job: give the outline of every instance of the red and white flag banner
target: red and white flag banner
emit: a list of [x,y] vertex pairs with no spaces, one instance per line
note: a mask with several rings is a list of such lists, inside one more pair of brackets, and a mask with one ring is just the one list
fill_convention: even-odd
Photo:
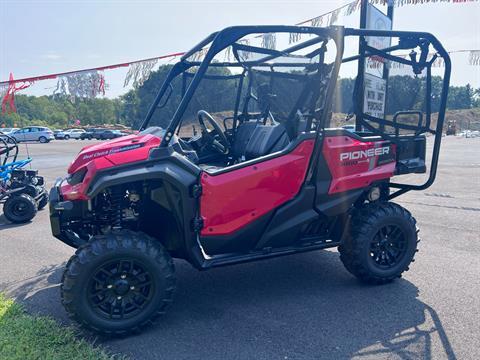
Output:
[[1,106],[2,114],[7,113],[16,112],[15,99],[15,93],[19,91],[27,88],[33,84],[33,81],[23,81],[20,83],[15,82],[13,77],[13,73],[10,73],[8,85],[3,84],[2,90],[2,97]]
[[472,50],[471,52],[470,50],[469,60],[469,64],[475,66],[480,66],[480,50]]
[[94,98],[101,94],[101,95],[105,95],[105,90],[106,86],[104,74],[96,70],[90,71],[83,71],[60,76],[58,77],[56,89],[54,91],[54,95],[59,95],[70,96],[73,102],[75,98]]
[[467,3],[476,2],[480,0],[369,0],[370,3],[377,5],[381,5],[394,4],[395,7],[399,7],[413,5],[423,5],[431,3]]
[[142,85],[143,83],[149,76],[157,64],[159,60],[157,59],[153,59],[151,60],[147,60],[142,62],[138,62],[130,65],[124,83],[124,87],[128,86],[132,81],[132,85],[136,88]]

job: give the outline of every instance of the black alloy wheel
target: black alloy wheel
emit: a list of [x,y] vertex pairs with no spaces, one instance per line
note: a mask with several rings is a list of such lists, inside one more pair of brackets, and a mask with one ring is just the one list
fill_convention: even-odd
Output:
[[153,294],[155,291],[152,276],[144,266],[137,261],[130,259],[118,259],[101,265],[90,280],[89,284],[87,288],[90,305],[99,315],[107,319],[124,319],[131,318],[137,315],[151,302]]
[[370,246],[370,250],[371,258],[378,267],[384,269],[388,269],[398,264],[406,254],[407,246],[407,241],[403,230],[399,226],[393,225],[386,225],[379,230],[372,240]]

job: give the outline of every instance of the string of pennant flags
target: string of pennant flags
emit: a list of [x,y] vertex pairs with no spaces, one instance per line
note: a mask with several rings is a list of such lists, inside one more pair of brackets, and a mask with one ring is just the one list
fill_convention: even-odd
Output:
[[156,66],[159,61],[166,59],[174,59],[184,54],[184,52],[179,52],[152,58],[88,69],[53,74],[43,75],[19,79],[14,79],[12,72],[8,81],[0,82],[0,96],[2,113],[9,112],[16,112],[15,101],[14,103],[16,93],[29,87],[39,81],[48,80],[57,80],[57,84],[54,88],[53,95],[65,95],[70,97],[73,102],[75,98],[94,98],[100,95],[104,95],[108,85],[105,80],[104,71],[127,67],[128,69],[124,82],[124,88],[130,84],[136,87],[141,86]]
[[[367,58],[366,66],[371,69],[379,69],[386,65],[390,69],[402,69],[408,66],[403,63],[392,61],[390,61],[374,56]],[[457,50],[455,51],[449,51],[448,54],[463,53],[469,53],[469,60],[468,58],[469,65],[476,66],[480,66],[480,50]],[[439,68],[446,66],[443,57],[436,57],[432,64],[432,67]],[[410,56],[409,54],[395,54],[396,58],[397,57],[409,60]],[[426,59],[432,59],[437,53],[429,53]]]
[[[159,65],[162,60],[172,60],[186,53],[178,52],[157,57],[118,64],[103,66],[95,68],[18,79],[14,79],[13,74],[10,74],[9,80],[0,82],[0,96],[2,113],[16,111],[14,98],[16,93],[29,87],[39,81],[56,79],[57,83],[52,94],[69,96],[73,102],[75,98],[94,98],[100,95],[104,95],[108,85],[105,80],[104,71],[125,67],[129,67],[124,80],[124,87],[131,85],[135,88],[141,86],[151,73]],[[295,24],[301,26],[323,27],[336,24],[340,18],[349,16],[360,10],[362,0],[355,0],[331,11]],[[367,0],[372,4],[399,7],[410,5],[422,5],[432,3],[469,3],[476,2],[480,0]],[[261,39],[261,46],[270,49],[275,49],[277,44],[276,33],[267,33],[255,37]],[[469,65],[480,66],[480,50],[457,50],[449,53],[469,52]],[[195,53],[192,57],[193,62],[203,59],[208,51],[207,47]],[[302,33],[291,33],[288,40],[289,44],[296,43],[302,40]],[[444,66],[443,59],[437,58],[433,64],[436,68]],[[392,68],[401,68],[404,64],[393,62],[386,65]],[[378,61],[369,61],[366,66],[375,67],[381,66]],[[250,39],[245,38],[238,41],[246,45],[250,44]],[[248,54],[239,51],[239,55],[246,58]],[[229,47],[225,56],[230,59]],[[409,55],[399,55],[405,58]]]

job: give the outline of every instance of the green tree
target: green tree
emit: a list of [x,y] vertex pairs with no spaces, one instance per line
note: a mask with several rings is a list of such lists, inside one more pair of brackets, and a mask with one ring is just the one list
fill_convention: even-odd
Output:
[[447,106],[450,109],[470,109],[474,104],[474,91],[468,83],[466,86],[455,87],[457,86],[450,87],[449,92]]

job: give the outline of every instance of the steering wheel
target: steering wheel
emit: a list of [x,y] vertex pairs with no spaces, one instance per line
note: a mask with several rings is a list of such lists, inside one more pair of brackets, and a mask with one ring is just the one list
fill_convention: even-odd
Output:
[[[204,110],[200,110],[197,114],[200,125],[202,131],[202,135],[213,148],[218,151],[222,154],[227,155],[231,147],[229,142],[224,133],[216,121],[209,113]],[[207,128],[206,128],[204,119],[208,121],[213,128],[213,132],[209,133]],[[218,134],[219,140],[218,140],[213,137]]]

